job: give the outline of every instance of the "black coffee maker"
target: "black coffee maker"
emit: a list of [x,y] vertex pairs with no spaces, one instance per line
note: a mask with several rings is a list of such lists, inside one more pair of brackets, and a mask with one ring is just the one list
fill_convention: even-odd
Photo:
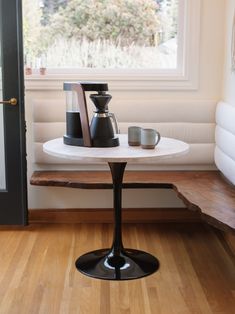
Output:
[[[119,146],[119,139],[117,135],[118,131],[117,121],[116,120],[114,114],[108,111],[108,104],[113,96],[105,93],[108,91],[108,83],[92,82],[64,82],[64,89],[66,93],[67,110],[66,113],[66,135],[64,135],[64,143],[68,145],[94,147],[112,147]],[[90,126],[89,122],[85,92],[89,92],[90,91],[96,91],[98,94],[91,94],[90,97],[96,108]]]

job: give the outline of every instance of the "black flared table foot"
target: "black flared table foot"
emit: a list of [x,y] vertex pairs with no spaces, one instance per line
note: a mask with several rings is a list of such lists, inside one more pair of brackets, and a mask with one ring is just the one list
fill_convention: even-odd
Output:
[[75,264],[77,269],[82,273],[88,276],[95,278],[107,280],[128,280],[135,279],[147,276],[153,273],[158,270],[160,265],[158,260],[150,254],[143,251],[132,249],[126,249],[122,251],[120,255],[114,256],[110,249],[101,249],[99,250],[93,251],[85,254],[78,258]]

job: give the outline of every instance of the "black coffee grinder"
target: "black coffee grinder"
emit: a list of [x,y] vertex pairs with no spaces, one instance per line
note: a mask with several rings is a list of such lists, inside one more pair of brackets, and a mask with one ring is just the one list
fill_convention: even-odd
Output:
[[[112,147],[119,146],[119,140],[117,136],[114,132],[112,121],[113,119],[116,134],[118,133],[117,123],[114,114],[108,112],[108,104],[112,97],[112,96],[106,93],[108,90],[108,83],[92,82],[64,82],[64,89],[66,92],[67,109],[66,114],[66,135],[64,135],[64,143],[68,145],[94,147]],[[96,110],[89,127],[89,122],[86,99],[85,92],[96,91],[98,94],[91,94],[90,97],[96,108]]]

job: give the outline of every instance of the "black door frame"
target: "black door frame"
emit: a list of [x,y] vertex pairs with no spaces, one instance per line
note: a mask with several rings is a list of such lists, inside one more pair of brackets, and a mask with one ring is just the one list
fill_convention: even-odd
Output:
[[26,225],[28,221],[27,194],[27,175],[26,152],[26,135],[24,101],[24,72],[23,51],[22,28],[22,0],[0,0],[0,24],[1,48],[2,70],[2,81],[3,99],[7,100],[13,97],[17,99],[18,103],[16,106],[4,105],[3,115],[4,113],[5,155],[6,181],[6,191],[0,191],[0,224]]

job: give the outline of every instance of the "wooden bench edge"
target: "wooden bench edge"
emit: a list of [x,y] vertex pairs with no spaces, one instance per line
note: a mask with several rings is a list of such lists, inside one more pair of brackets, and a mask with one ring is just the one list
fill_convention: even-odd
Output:
[[[93,183],[91,179],[88,183],[84,180],[78,181],[59,180],[55,178],[51,177],[49,181],[42,179],[38,180],[41,174],[46,173],[50,174],[57,173],[54,171],[35,171],[32,176],[30,182],[32,185],[39,186],[65,187],[69,188],[90,189],[112,189],[111,177],[109,171],[80,171],[79,174],[93,173],[95,178]],[[197,211],[200,215],[202,220],[211,225],[223,231],[235,232],[235,228],[233,225],[229,225],[227,222],[223,222],[212,216],[203,211],[203,208],[199,205],[190,201],[184,193],[176,182],[124,182],[122,187],[126,189],[131,188],[136,189],[155,188],[153,189],[160,188],[173,189],[189,210],[193,211]],[[99,174],[103,174],[103,182],[101,182],[95,177]],[[196,171],[195,173],[200,173],[200,171],[198,172]],[[58,173],[62,173],[59,170]],[[230,183],[224,181],[228,184]]]

